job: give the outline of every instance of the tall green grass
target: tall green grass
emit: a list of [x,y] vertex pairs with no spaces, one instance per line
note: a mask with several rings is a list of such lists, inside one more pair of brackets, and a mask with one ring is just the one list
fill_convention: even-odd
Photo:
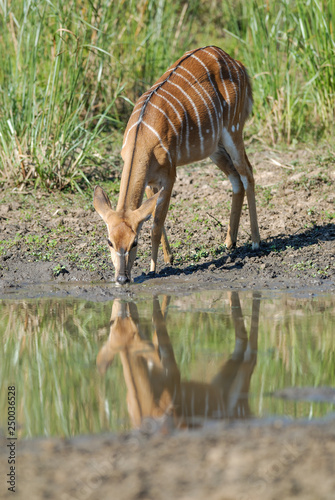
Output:
[[236,24],[233,34],[237,37],[238,50],[253,76],[255,93],[254,120],[256,135],[260,140],[269,140],[273,143],[282,142],[288,143],[311,139],[318,140],[323,136],[327,137],[327,133],[334,134],[335,104],[335,41],[334,37],[335,5],[334,1],[308,0],[268,2],[264,3],[254,0],[249,11],[245,13],[245,22],[240,25]]
[[[13,178],[22,181],[33,179],[47,187],[79,187],[79,180],[87,180],[84,170],[102,162],[101,152],[106,152],[100,141],[110,141],[110,133],[115,129],[123,128],[127,117],[131,110],[131,103],[152,81],[153,76],[162,72],[173,58],[177,46],[186,47],[186,32],[181,30],[183,20],[187,19],[187,26],[191,26],[192,11],[188,12],[182,9],[181,16],[175,3],[162,1],[138,2],[116,2],[109,0],[94,2],[65,1],[61,0],[42,2],[35,0],[19,0],[9,3],[4,0],[0,3],[0,110],[0,142],[1,180]],[[104,166],[108,167],[109,159],[107,154],[103,157]]]
[[216,44],[246,64],[253,79],[255,100],[253,117],[247,131],[249,137],[268,143],[318,140],[331,137],[334,122],[335,56],[334,28],[335,4],[332,0],[283,0],[265,3],[258,0],[217,0],[197,1],[147,0],[120,2],[110,0],[78,1],[53,0],[42,2],[35,0],[0,1],[0,182],[33,183],[50,188],[78,188],[100,168],[105,171],[118,169],[120,161],[118,157],[120,138],[135,99],[185,50],[199,45]]

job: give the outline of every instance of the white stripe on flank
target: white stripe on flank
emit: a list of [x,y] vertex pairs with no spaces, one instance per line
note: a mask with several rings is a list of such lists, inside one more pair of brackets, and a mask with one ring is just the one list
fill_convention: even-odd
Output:
[[127,142],[130,131],[142,121],[140,120],[139,120],[133,124],[129,129],[127,133],[123,143],[122,148],[124,148]]
[[147,103],[149,104],[159,111],[159,112],[163,114],[169,123],[173,130],[176,136],[178,136],[178,133],[173,123],[170,119],[168,115],[158,106],[154,104],[150,101]]
[[159,111],[159,112],[163,114],[166,119],[173,130],[175,134],[176,138],[177,152],[178,159],[180,156],[180,154],[178,140],[179,135],[173,123],[170,119],[166,112],[163,110],[158,106],[149,101],[148,104],[149,104]]
[[[206,70],[208,79],[212,86],[217,98],[220,105],[221,112],[223,112],[223,110],[221,100],[218,94],[214,84],[211,78],[210,73],[207,67],[200,58],[199,58],[193,54],[192,55],[191,57],[195,58],[205,69]],[[203,51],[207,53],[207,51],[205,50]],[[213,57],[216,59],[214,55]]]
[[[214,109],[216,117],[217,123],[217,131],[218,133],[220,127],[218,115],[215,104],[211,96],[200,82],[188,69],[183,66],[180,66],[180,69],[182,69],[192,76],[196,82],[205,94],[210,101],[212,106],[212,109]],[[206,106],[210,119],[213,133],[212,134],[213,140],[215,139],[214,132],[214,128],[211,111],[210,110],[207,104],[204,100],[202,96],[201,97]],[[179,73],[178,76],[182,76]]]
[[[162,99],[166,102],[168,103],[168,104],[173,110],[177,116],[181,125],[181,127],[180,131],[178,135],[177,146],[178,144],[178,160],[180,157],[180,147],[182,143],[182,139],[183,129],[184,125],[183,120],[180,114],[176,108],[170,101],[169,99],[168,99],[164,96],[160,94],[156,93],[156,95],[157,97]],[[164,89],[159,89],[162,90]]]
[[141,95],[135,104],[133,111],[133,112],[136,110],[137,106],[141,106],[141,109],[146,99],[152,95],[156,89],[161,83],[156,83],[148,90]]
[[[144,113],[146,108],[145,103],[151,102],[150,101],[150,99],[152,95],[156,92],[156,88],[161,84],[156,84],[154,85],[146,92],[140,97],[135,106],[131,116],[130,119],[131,120],[133,116],[139,112],[140,112],[140,116],[138,120],[134,123],[132,124],[124,138],[122,149],[124,148],[127,142],[129,134],[133,128],[142,122]],[[135,108],[139,105],[142,106],[137,109]]]
[[[206,50],[205,52],[213,58],[214,58],[219,67],[220,76],[221,80],[225,93],[225,99],[224,104],[226,104],[227,102],[228,108],[228,124],[230,120],[230,99],[226,84],[222,72],[222,68],[220,63],[216,56],[210,52]],[[214,46],[213,48],[212,46],[213,50],[215,50]]]
[[176,99],[180,105],[180,107],[181,105],[184,111],[185,109],[179,100],[169,92],[168,91],[164,89],[159,89],[158,92],[156,92],[156,97],[159,97],[168,103],[169,107],[170,105],[171,107],[178,117],[180,123],[183,123],[183,120],[177,108],[173,105],[171,101],[162,95],[157,93],[162,90],[164,92],[165,92]]
[[133,110],[132,114],[142,108],[144,102],[147,97],[146,93],[145,95],[144,93],[138,100],[135,105],[133,109]]
[[[161,76],[162,77],[166,74],[170,72],[171,73],[176,69],[175,65],[174,67],[171,67],[166,70]],[[159,83],[161,84],[165,83],[166,79],[165,81]]]
[[131,118],[142,110],[142,108],[140,108],[133,110],[133,111],[132,113],[129,122],[131,119]]
[[198,111],[198,110],[194,102],[188,94],[183,90],[181,86],[169,80],[169,84],[174,86],[178,88],[189,101],[191,104],[193,108],[196,115],[198,127],[200,142],[201,150],[202,154],[204,150],[204,144],[203,146],[204,139],[202,134],[200,117]]
[[[228,63],[227,62],[227,56],[225,56],[223,51],[219,51],[214,47],[212,47],[215,52],[220,56],[220,59],[224,61],[226,65],[229,75],[229,79],[232,84],[233,85],[235,90],[235,94],[237,93],[236,90],[236,85],[234,81],[233,80],[230,68]],[[212,54],[211,54],[217,61],[220,67],[220,73],[221,79],[225,89],[227,96],[228,96],[228,92],[225,84],[221,69],[221,66],[219,60]],[[228,97],[228,125],[230,122],[230,109],[231,105],[230,98]],[[210,54],[210,52],[207,53]]]
[[[234,108],[233,121],[235,120],[237,101],[239,97],[240,91],[240,81],[239,72],[235,65],[236,61],[235,60],[231,58],[222,51],[216,51],[220,56],[221,59],[225,62],[229,75],[230,80],[235,90],[235,104]],[[237,91],[237,87],[232,75],[230,67],[228,63],[228,57],[231,62],[236,72],[236,75],[238,80],[238,84],[239,92]]]
[[[183,121],[182,118],[180,114],[176,108],[167,98],[160,94],[156,93],[156,96],[163,99],[164,100],[170,105],[178,117],[179,120],[182,125]],[[159,89],[162,90],[163,90],[166,92],[164,89]]]
[[[212,116],[210,109],[207,104],[204,98],[199,91],[199,90],[194,87],[193,88],[193,89],[199,96],[203,102],[206,107],[207,111],[208,114],[210,119],[212,132],[212,137],[214,143],[215,137],[215,133]],[[190,84],[190,82],[187,78],[182,75],[178,73],[176,75],[184,80],[189,84]]]
[[162,148],[166,151],[167,154],[169,159],[170,164],[172,167],[172,161],[171,156],[169,150],[165,147],[163,142],[160,136],[156,130],[143,120],[142,121],[143,125],[144,125],[158,138]]
[[[186,109],[181,101],[174,95],[165,89],[161,87],[159,90],[166,93],[167,94],[171,97],[176,100],[183,110],[184,111],[184,115],[186,126],[186,148],[188,158],[190,156],[189,139],[189,128],[188,115]],[[159,97],[164,97],[159,94],[155,94]]]

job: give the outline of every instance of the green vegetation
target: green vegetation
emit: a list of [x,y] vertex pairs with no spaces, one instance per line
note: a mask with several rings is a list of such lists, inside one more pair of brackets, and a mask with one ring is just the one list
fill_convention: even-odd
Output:
[[292,269],[296,270],[298,271],[297,276],[299,277],[301,272],[302,275],[307,269],[311,269],[315,270],[315,274],[313,274],[314,277],[321,276],[327,276],[329,267],[327,265],[323,267],[322,268],[317,266],[313,261],[309,260],[310,261],[302,261],[291,265]]
[[335,48],[334,33],[335,3],[331,0],[281,0],[277,2],[230,0],[193,1],[149,0],[114,2],[110,0],[96,0],[88,2],[56,0],[45,2],[34,0],[18,0],[11,2],[3,0],[0,6],[0,182],[32,183],[36,186],[77,189],[98,171],[118,172],[120,160],[118,155],[122,132],[135,100],[177,58],[186,50],[201,45],[216,44],[247,65],[253,80],[255,102],[253,117],[246,132],[251,140],[271,143],[291,143],[329,138],[334,130]]
[[66,272],[66,269],[64,265],[58,264],[54,267],[53,271],[53,275],[56,277],[65,272]]

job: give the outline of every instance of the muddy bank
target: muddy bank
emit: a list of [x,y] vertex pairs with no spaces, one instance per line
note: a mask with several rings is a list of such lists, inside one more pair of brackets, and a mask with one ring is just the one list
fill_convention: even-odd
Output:
[[[149,289],[156,293],[167,290],[177,292],[188,288],[210,286],[249,288],[335,290],[335,260],[334,253],[335,229],[334,186],[335,180],[334,153],[327,147],[315,151],[301,150],[283,152],[261,151],[250,155],[255,171],[258,213],[262,243],[260,251],[251,251],[249,218],[246,203],[243,208],[237,248],[229,252],[223,246],[230,209],[231,186],[217,168],[207,163],[180,168],[171,201],[166,227],[174,254],[174,266],[166,266],[159,254],[159,274],[155,277],[150,276],[150,222],[145,224],[140,235],[138,256],[133,273],[135,284],[122,290],[112,285],[114,275],[106,242],[106,227],[92,207],[92,193],[88,191],[86,196],[56,193],[39,193],[22,188],[1,191],[0,220],[0,297],[55,295],[64,296],[69,294],[99,300]],[[112,203],[116,205],[119,176],[115,171],[111,176],[114,188]],[[98,176],[92,183],[100,183]],[[110,193],[110,183],[105,188]]]
[[80,437],[68,440],[48,439],[18,442],[17,446],[19,455],[16,498],[54,498],[70,500],[79,499],[115,498],[119,500],[144,499],[154,499],[161,500],[174,498],[187,499],[260,499],[297,498],[307,500],[334,498],[335,484],[335,431],[334,420],[315,423],[285,423],[277,420],[269,424],[258,421],[239,423],[226,423],[199,431],[187,431],[176,434],[165,426],[150,436],[147,429],[118,437],[110,435]]
[[50,282],[40,283],[0,284],[0,299],[31,299],[43,297],[64,298],[69,297],[93,301],[110,301],[116,298],[135,299],[145,294],[156,295],[164,294],[185,296],[183,295],[197,291],[224,289],[229,290],[247,290],[251,289],[258,290],[287,291],[298,297],[305,297],[322,293],[333,293],[335,289],[334,279],[320,280],[302,278],[300,279],[261,278],[256,274],[252,280],[241,279],[233,273],[223,279],[212,272],[199,274],[193,272],[188,276],[183,273],[179,275],[163,278],[143,278],[128,286],[116,286],[114,282],[108,283],[95,282],[59,283]]

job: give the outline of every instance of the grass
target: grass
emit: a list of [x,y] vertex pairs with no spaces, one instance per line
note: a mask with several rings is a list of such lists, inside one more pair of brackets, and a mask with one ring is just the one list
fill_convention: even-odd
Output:
[[335,74],[335,48],[334,33],[335,3],[331,0],[283,0],[265,3],[258,0],[213,0],[185,2],[166,0],[153,0],[134,2],[112,2],[105,0],[83,3],[78,0],[41,2],[34,0],[18,0],[12,3],[0,0],[0,183],[32,184],[36,187],[81,190],[95,172],[120,171],[119,149],[121,136],[135,100],[177,58],[186,50],[199,45],[216,44],[243,62],[248,68],[253,80],[255,102],[253,116],[247,131],[249,139],[269,144],[329,139],[333,135]]

